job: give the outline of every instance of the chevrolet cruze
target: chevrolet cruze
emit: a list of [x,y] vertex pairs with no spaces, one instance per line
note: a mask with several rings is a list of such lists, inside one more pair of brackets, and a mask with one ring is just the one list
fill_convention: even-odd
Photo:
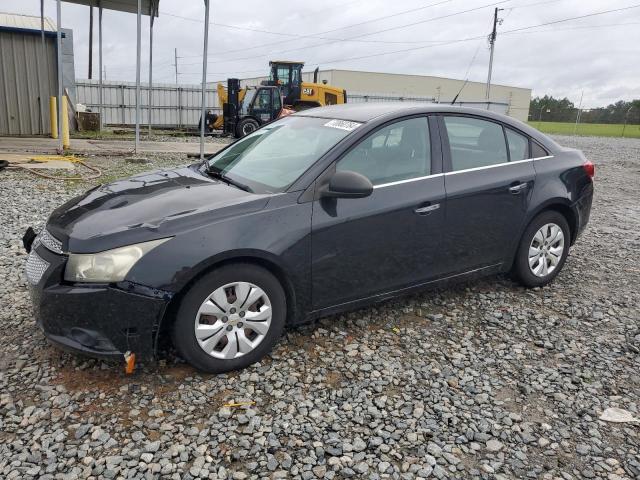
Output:
[[150,172],[94,188],[56,209],[35,239],[25,234],[25,245],[30,252],[26,266],[37,322],[49,340],[61,347],[97,356],[119,358],[130,352],[141,358],[156,356],[160,341],[171,340],[181,356],[195,367],[206,372],[222,372],[245,367],[269,353],[285,327],[449,281],[508,271],[527,288],[550,283],[561,271],[570,248],[587,224],[592,203],[594,166],[579,151],[566,148],[517,120],[486,111],[445,106],[382,103],[332,106],[300,112],[267,125],[202,162],[181,168]]

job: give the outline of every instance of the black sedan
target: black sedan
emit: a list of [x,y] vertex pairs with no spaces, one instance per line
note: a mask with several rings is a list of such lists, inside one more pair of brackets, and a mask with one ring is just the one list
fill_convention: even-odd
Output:
[[569,249],[588,223],[592,200],[594,167],[579,151],[561,147],[545,135],[512,118],[485,111],[442,106],[383,103],[344,105],[313,109],[271,123],[198,164],[143,174],[94,188],[55,210],[31,246],[26,268],[38,324],[53,344],[92,355],[120,358],[129,351],[142,358],[155,356],[160,340],[171,338],[179,353],[196,368],[212,373],[241,368],[261,359],[274,346],[285,327],[452,280],[509,271],[527,288],[550,283],[563,268]]

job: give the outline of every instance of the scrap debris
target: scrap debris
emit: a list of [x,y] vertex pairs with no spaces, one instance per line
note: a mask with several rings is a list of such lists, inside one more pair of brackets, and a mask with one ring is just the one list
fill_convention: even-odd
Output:
[[604,410],[599,419],[607,422],[618,423],[635,423],[640,424],[640,418],[635,417],[632,413],[626,410],[619,408],[611,407]]
[[255,405],[255,402],[253,401],[247,401],[245,402],[230,402],[223,405],[223,407],[235,407],[250,406]]
[[[6,168],[22,169],[41,177],[49,179],[64,180],[92,180],[100,177],[102,174],[101,170],[86,163],[73,155],[57,156],[59,155],[30,155],[8,154],[2,154],[2,158],[6,164]],[[60,176],[44,173],[38,170],[74,170],[74,164],[80,165],[93,172],[87,175]]]

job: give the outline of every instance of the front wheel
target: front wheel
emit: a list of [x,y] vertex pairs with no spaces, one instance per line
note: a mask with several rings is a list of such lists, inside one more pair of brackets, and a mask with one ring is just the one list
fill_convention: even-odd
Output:
[[203,372],[220,373],[243,368],[258,361],[270,351],[282,333],[286,317],[286,298],[282,287],[276,278],[265,269],[249,264],[230,264],[222,267],[202,277],[186,294],[179,307],[173,331],[174,344],[181,355],[189,363]]
[[241,138],[248,135],[256,130],[260,127],[259,123],[255,119],[249,118],[245,118],[238,123],[236,130],[236,137]]
[[566,261],[570,244],[570,232],[568,224],[564,216],[556,211],[546,211],[537,216],[527,227],[520,242],[513,268],[513,273],[518,281],[528,287],[539,287],[550,283],[558,274]]

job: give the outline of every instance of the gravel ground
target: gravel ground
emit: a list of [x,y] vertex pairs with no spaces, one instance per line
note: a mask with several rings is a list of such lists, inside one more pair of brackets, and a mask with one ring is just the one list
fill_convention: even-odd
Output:
[[[44,478],[294,478],[298,479],[387,478],[606,478],[610,480],[640,478],[640,425],[599,422],[599,414],[607,407],[622,407],[640,417],[640,266],[637,258],[640,245],[640,140],[566,137],[559,141],[582,149],[597,165],[596,196],[590,225],[572,251],[564,270],[550,287],[526,291],[503,276],[408,297],[336,317],[289,332],[268,359],[241,372],[215,376],[199,374],[173,357],[125,377],[122,367],[66,354],[49,346],[34,325],[22,269],[25,259],[19,240],[26,226],[42,223],[53,208],[88,186],[39,179],[20,172],[0,172],[0,321],[4,331],[0,341],[0,478]],[[183,158],[161,157],[152,166],[127,164],[121,159],[90,160],[106,168],[108,178],[154,167],[186,163]]]

